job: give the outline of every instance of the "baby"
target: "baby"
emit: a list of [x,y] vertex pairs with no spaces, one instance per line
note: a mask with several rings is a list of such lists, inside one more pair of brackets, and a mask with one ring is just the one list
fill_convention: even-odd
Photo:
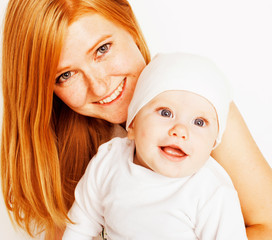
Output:
[[69,212],[69,216],[73,223],[69,223],[62,239],[92,239],[99,234],[104,226],[106,230],[108,239],[117,240],[131,239],[136,240],[178,240],[183,239],[190,240],[203,239],[201,240],[224,239],[240,240],[247,239],[238,197],[230,178],[222,167],[214,160],[210,156],[211,151],[220,143],[226,124],[231,97],[230,88],[222,72],[208,59],[195,55],[180,53],[158,54],[143,71],[137,83],[133,98],[129,107],[126,128],[128,132],[128,138],[115,138],[100,146],[98,153],[91,161],[84,175],[76,187],[74,204]]

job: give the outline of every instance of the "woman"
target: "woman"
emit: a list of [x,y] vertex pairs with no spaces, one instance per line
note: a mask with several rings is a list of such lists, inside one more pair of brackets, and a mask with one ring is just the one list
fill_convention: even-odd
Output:
[[[16,222],[30,234],[34,234],[38,230],[46,230],[46,239],[59,239],[68,219],[66,214],[74,199],[73,192],[78,181],[82,175],[89,160],[96,152],[99,145],[113,136],[118,126],[125,121],[127,109],[139,74],[150,59],[146,44],[130,7],[126,0],[38,0],[10,0],[8,7],[5,24],[3,44],[3,80],[4,112],[1,153],[1,171],[4,199]],[[232,103],[228,119],[227,129],[220,146],[214,150],[213,156],[227,171],[231,177],[238,192],[246,225],[249,239],[270,239],[272,232],[272,202],[272,172],[253,140],[236,106]]]

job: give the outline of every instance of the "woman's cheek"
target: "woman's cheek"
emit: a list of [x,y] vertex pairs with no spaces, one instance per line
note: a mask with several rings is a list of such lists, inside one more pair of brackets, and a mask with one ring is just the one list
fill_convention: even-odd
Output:
[[121,68],[125,70],[125,72],[129,73],[135,77],[138,77],[146,65],[145,61],[139,49],[133,40],[129,43],[131,44],[125,44],[126,48],[123,47],[124,45],[122,47],[115,56],[117,56],[116,62]]
[[59,89],[55,90],[55,94],[67,105],[72,108],[78,108],[84,105],[86,101],[87,91],[88,91],[87,87],[82,85],[83,84],[76,83],[72,85],[67,87],[59,87],[57,88]]

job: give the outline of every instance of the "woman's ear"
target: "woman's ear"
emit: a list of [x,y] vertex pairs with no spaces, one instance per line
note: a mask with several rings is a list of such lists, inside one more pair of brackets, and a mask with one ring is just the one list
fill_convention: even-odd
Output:
[[127,136],[128,138],[129,139],[134,140],[135,135],[134,132],[134,119],[129,126],[127,130],[128,132]]

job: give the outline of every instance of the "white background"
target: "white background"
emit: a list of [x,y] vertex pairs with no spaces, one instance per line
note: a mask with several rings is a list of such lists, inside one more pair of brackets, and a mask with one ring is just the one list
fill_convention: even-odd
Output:
[[[272,1],[267,0],[168,0],[129,0],[132,6],[146,38],[149,47],[153,57],[157,52],[180,51],[204,55],[214,60],[217,64],[226,74],[232,83],[234,90],[234,100],[245,120],[255,140],[268,162],[272,167],[272,143],[271,139],[272,133],[272,86],[271,82],[272,78]],[[12,231],[10,224],[6,219],[2,199],[0,205],[0,226],[1,238],[11,240],[24,239],[26,238],[16,236]],[[8,1],[6,0],[1,0],[0,5],[1,20],[2,20],[3,12]]]

